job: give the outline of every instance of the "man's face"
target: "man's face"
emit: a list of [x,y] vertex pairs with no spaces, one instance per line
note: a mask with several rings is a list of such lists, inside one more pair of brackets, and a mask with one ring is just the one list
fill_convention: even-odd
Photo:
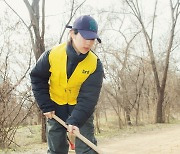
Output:
[[80,33],[74,34],[74,31],[71,31],[70,34],[72,38],[73,42],[73,46],[78,54],[83,53],[81,54],[86,54],[92,47],[94,45],[95,39],[89,40],[84,39],[81,35]]

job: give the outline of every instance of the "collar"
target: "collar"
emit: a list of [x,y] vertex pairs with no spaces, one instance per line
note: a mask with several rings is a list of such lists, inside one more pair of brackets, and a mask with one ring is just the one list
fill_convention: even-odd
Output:
[[85,54],[81,54],[80,52],[79,56],[73,47],[71,43],[68,43],[67,45],[66,52],[68,57],[68,61],[69,60],[73,63],[78,63],[85,59],[87,56],[89,52],[88,52]]

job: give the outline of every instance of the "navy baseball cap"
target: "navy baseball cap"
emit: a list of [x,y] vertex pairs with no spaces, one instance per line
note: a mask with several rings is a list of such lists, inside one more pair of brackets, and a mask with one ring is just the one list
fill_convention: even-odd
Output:
[[68,26],[68,25],[65,27],[74,29],[78,30],[78,31],[84,39],[90,40],[91,39],[97,39],[99,43],[101,43],[101,39],[99,37],[97,33],[98,31],[98,25],[94,18],[93,18],[89,15],[85,15],[81,16],[74,21],[73,26]]

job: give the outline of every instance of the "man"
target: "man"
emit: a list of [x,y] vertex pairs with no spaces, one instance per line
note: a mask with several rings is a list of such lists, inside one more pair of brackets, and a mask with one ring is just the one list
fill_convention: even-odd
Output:
[[[36,100],[40,108],[47,119],[47,131],[48,153],[53,154],[68,154],[68,146],[66,129],[51,117],[55,114],[63,120],[64,120],[68,126],[68,132],[73,134],[74,129],[78,131],[88,139],[95,144],[97,144],[96,140],[94,136],[93,113],[98,100],[102,84],[104,74],[102,64],[99,58],[95,55],[91,49],[97,39],[100,44],[101,42],[98,35],[98,26],[96,21],[90,15],[83,15],[76,19],[72,27],[67,25],[67,28],[71,28],[70,33],[70,39],[67,43],[63,43],[55,47],[51,50],[43,53],[37,62],[36,66],[32,70],[30,74],[33,92]],[[97,153],[84,143],[78,139],[75,140],[75,148],[76,154],[94,154]]]

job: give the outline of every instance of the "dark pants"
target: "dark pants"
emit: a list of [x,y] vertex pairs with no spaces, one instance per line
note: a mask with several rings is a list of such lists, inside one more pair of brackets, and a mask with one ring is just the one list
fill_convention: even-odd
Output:
[[[53,119],[48,119],[47,124],[47,131],[48,149],[48,154],[68,154],[69,146],[67,140],[67,133],[65,128],[56,121]],[[96,144],[97,144],[97,142],[94,136],[94,131],[93,116],[91,116],[88,120],[80,129],[80,133],[93,143]],[[75,148],[76,154],[95,154],[97,153],[93,150],[83,142],[77,138],[76,139],[75,144]]]

